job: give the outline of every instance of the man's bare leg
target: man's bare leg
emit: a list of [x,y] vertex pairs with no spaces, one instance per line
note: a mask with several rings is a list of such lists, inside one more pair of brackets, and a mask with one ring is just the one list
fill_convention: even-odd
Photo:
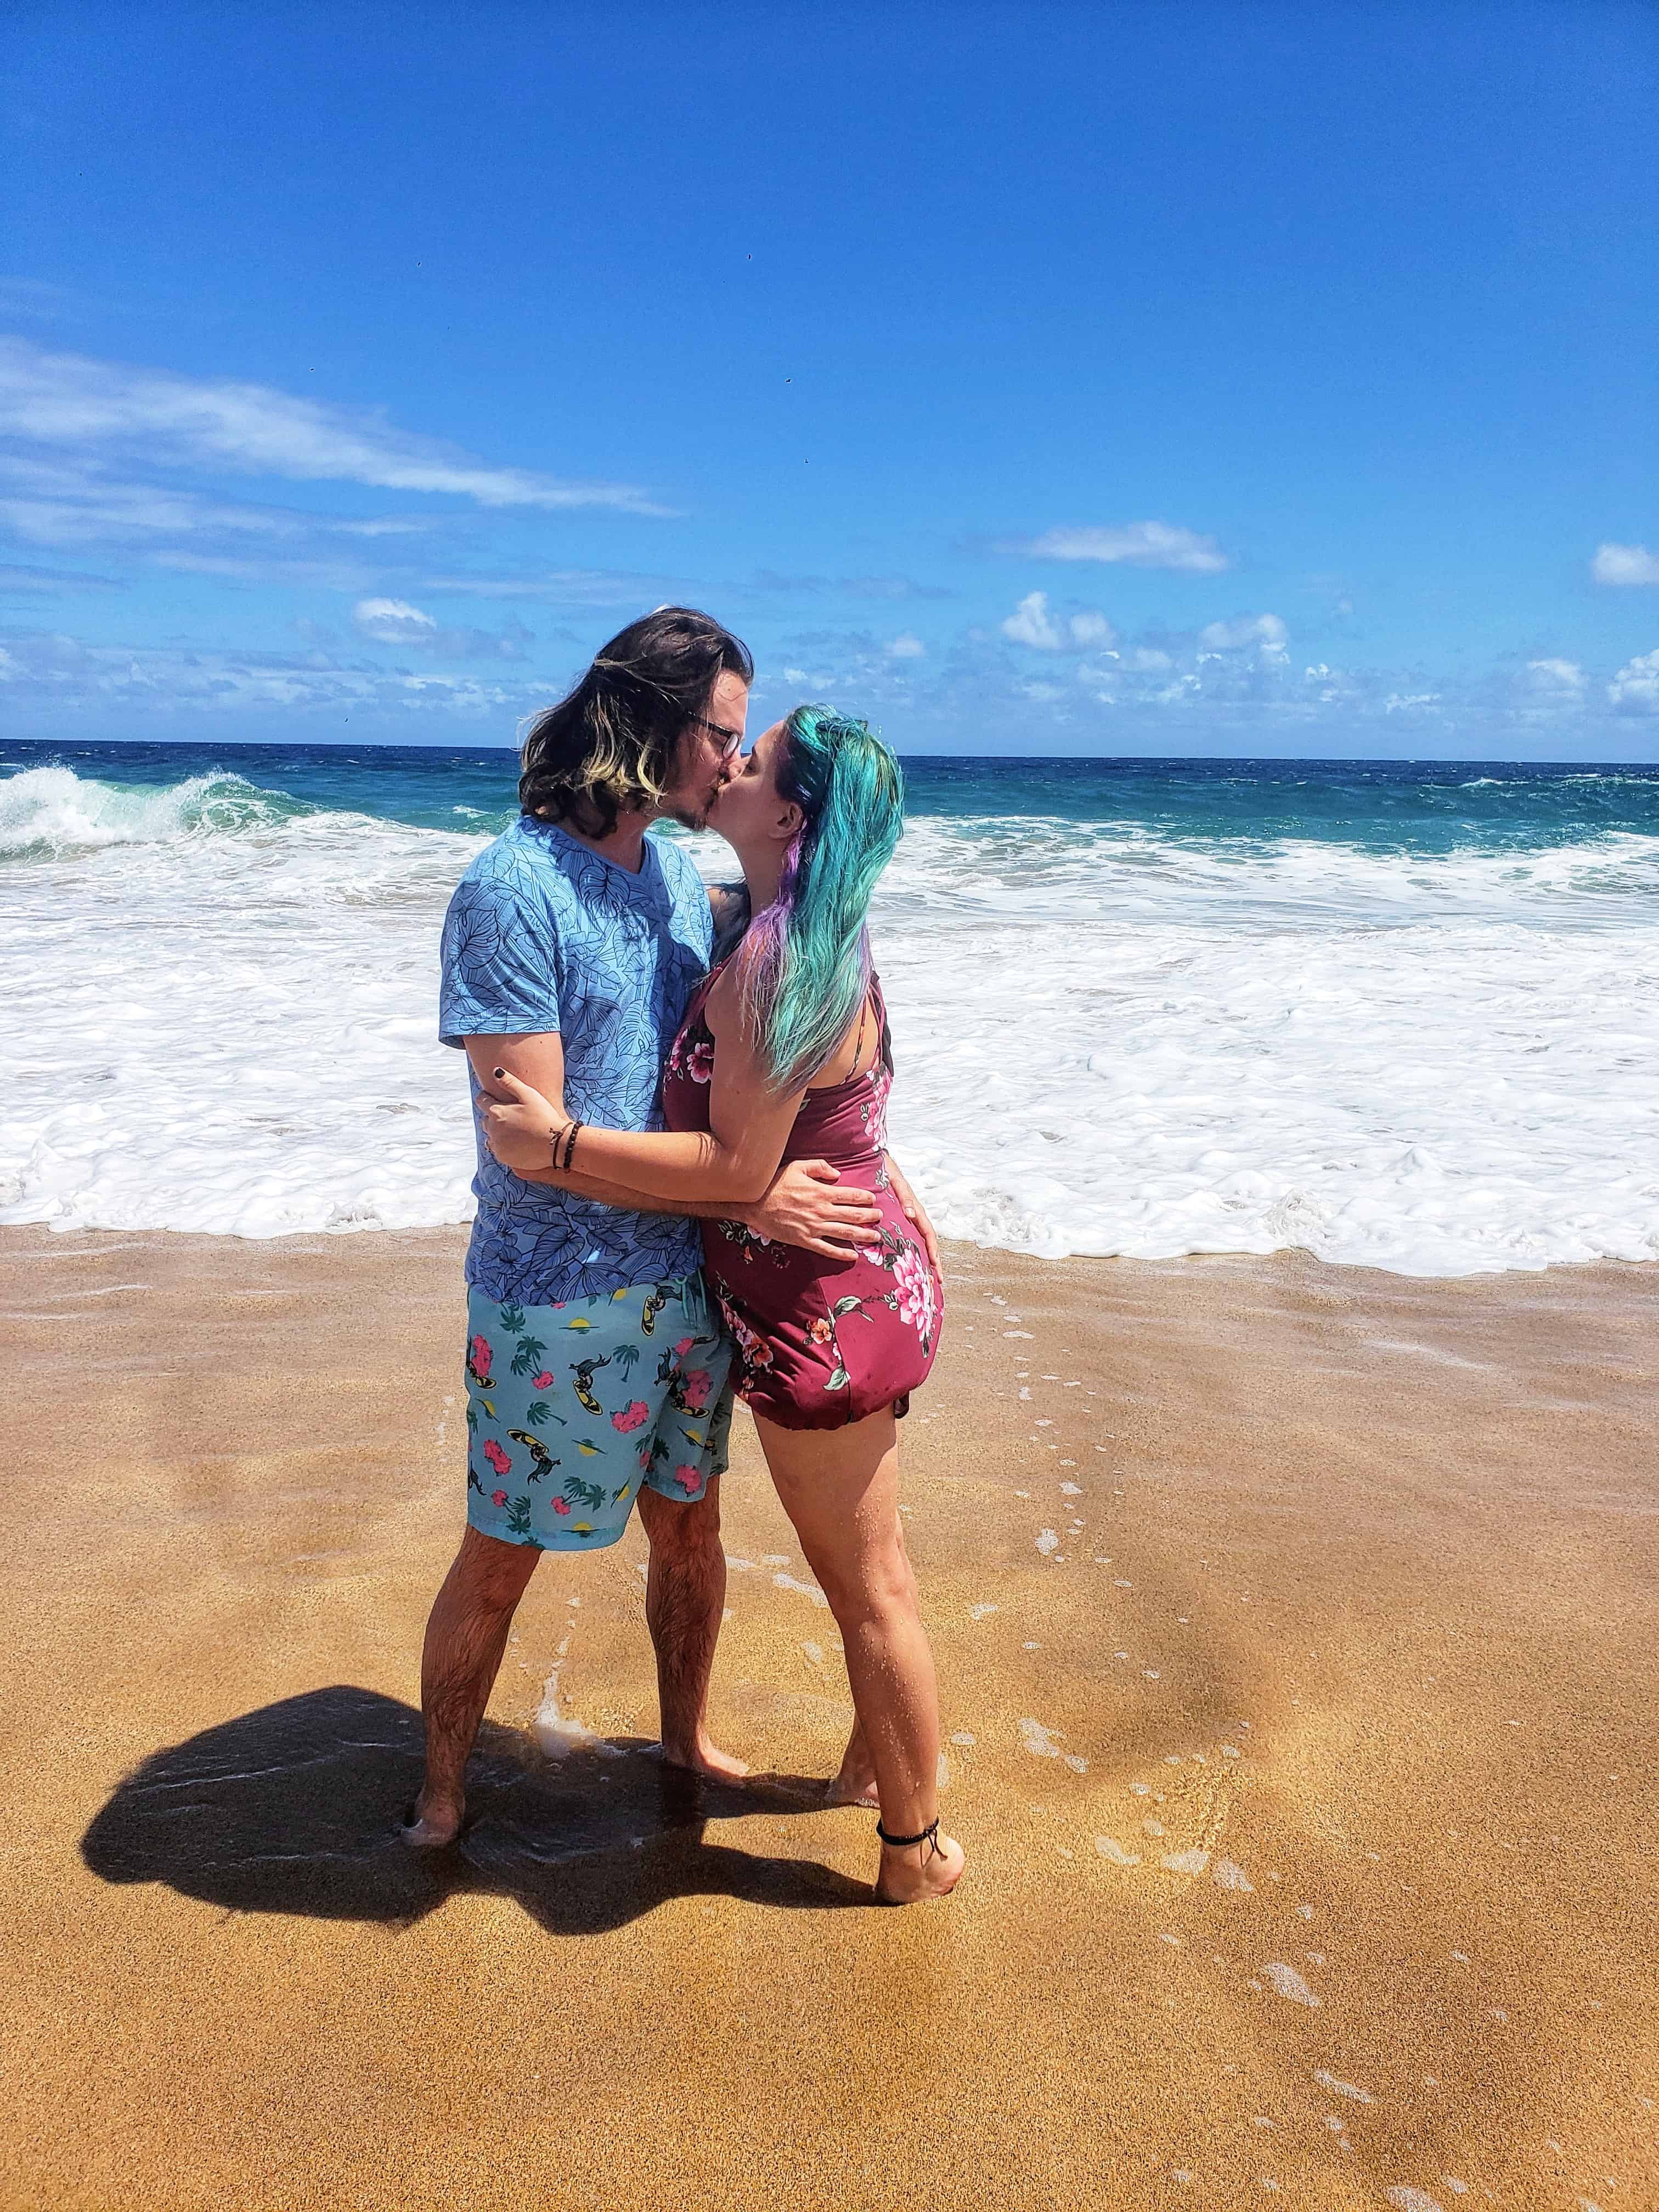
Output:
[[744,1763],[718,1749],[707,1733],[706,1708],[714,1648],[723,1615],[726,1574],[720,1534],[719,1477],[714,1477],[700,1500],[678,1503],[642,1487],[639,1495],[639,1510],[650,1547],[646,1598],[647,1618],[657,1659],[664,1760],[717,1780],[737,1781],[750,1771]]
[[459,1832],[465,1813],[465,1771],[503,1655],[514,1613],[541,1556],[538,1547],[503,1542],[469,1526],[428,1618],[422,1653],[422,1700],[425,1727],[426,1764],[423,1784],[403,1835],[413,1846],[432,1848],[450,1843]]

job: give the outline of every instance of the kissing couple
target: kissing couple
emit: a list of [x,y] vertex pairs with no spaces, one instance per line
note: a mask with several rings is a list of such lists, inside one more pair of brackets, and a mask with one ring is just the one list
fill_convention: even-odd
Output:
[[[645,1612],[657,1659],[664,1758],[719,1782],[747,1771],[708,1736],[706,1700],[726,1585],[718,1505],[734,1394],[747,1403],[781,1503],[842,1632],[856,1718],[830,1800],[879,1806],[877,1899],[901,1905],[946,1895],[963,1869],[962,1848],[939,1830],[936,1678],[897,1508],[897,1423],[934,1358],[944,1297],[932,1225],[884,1148],[893,1057],[865,926],[871,894],[902,830],[902,781],[896,757],[860,720],[802,705],[744,749],[752,660],[743,643],[702,612],[663,607],[610,641],[569,695],[532,722],[523,748],[519,818],[473,861],[452,897],[442,936],[441,1036],[469,1057],[477,1140],[477,1212],[467,1258],[467,1528],[427,1625],[422,1672],[426,1774],[402,1833],[421,1849],[453,1842],[463,1824],[465,1772],[519,1602],[543,1552],[599,1551],[621,1539],[636,1502],[649,1547]],[[646,831],[659,816],[720,833],[742,864],[742,885],[708,890],[681,845]]]

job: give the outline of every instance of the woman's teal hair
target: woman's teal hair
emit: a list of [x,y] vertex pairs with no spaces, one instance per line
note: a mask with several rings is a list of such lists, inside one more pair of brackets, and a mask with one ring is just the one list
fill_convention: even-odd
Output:
[[902,827],[903,782],[897,758],[866,724],[823,705],[799,706],[787,719],[773,769],[779,795],[800,805],[804,823],[788,849],[776,899],[750,925],[739,963],[744,1018],[762,1044],[773,1080],[781,1091],[792,1091],[806,1085],[835,1054],[867,994],[872,969],[865,920],[874,884],[894,850]]

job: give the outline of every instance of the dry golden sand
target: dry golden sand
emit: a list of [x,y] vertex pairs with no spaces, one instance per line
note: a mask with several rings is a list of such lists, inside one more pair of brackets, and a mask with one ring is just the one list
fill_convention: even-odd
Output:
[[[729,1801],[677,1791],[643,1751],[544,1760],[528,1730],[556,1663],[564,1710],[624,1745],[653,1728],[636,1534],[592,1561],[550,1560],[531,1589],[492,1709],[466,1859],[447,1872],[416,1863],[386,1832],[412,1783],[417,1641],[460,1522],[459,1232],[247,1243],[15,1231],[0,1234],[9,1652],[4,2203],[32,2207],[1206,2206],[1651,2208],[1656,2202],[1653,1273],[1608,1267],[1431,1285],[1279,1260],[1055,1265],[954,1250],[946,1350],[907,1431],[908,1528],[941,1667],[950,1772],[945,1806],[971,1863],[950,1905],[902,1914],[868,1906],[869,1816],[819,1809],[787,1781]],[[733,1571],[714,1704],[720,1738],[783,1777],[825,1773],[849,1714],[832,1628],[807,1579],[743,1419],[725,1510]]]

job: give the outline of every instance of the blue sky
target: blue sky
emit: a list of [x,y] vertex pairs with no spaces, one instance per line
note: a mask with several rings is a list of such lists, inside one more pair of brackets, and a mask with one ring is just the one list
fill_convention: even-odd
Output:
[[905,751],[1363,754],[1659,759],[1658,10],[1648,5],[1267,5],[729,7],[163,8],[17,6],[0,33],[6,221],[0,275],[0,691],[15,735],[505,743],[623,618],[669,598],[708,605],[756,648],[761,712],[811,693],[870,714]]

